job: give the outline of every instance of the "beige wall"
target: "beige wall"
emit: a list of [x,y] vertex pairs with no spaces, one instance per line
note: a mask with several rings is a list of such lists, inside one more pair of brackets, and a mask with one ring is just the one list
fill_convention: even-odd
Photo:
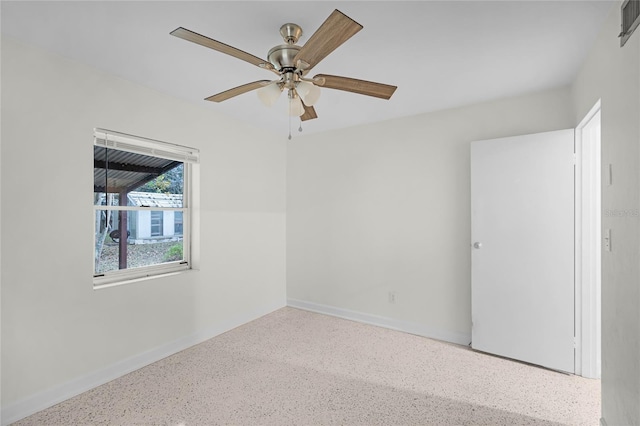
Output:
[[[3,37],[2,42],[2,337],[2,405],[4,414],[28,411],[47,398],[47,391],[65,392],[109,374],[108,368],[125,369],[127,361],[153,350],[177,348],[172,342],[192,342],[258,317],[285,304],[285,144],[281,135],[270,135],[207,109],[182,101]],[[92,288],[93,221],[92,194],[92,134],[94,126],[200,148],[201,153],[200,184],[200,270],[97,291]],[[95,372],[105,373],[96,379]]]
[[[345,310],[377,317],[379,321],[417,333],[465,344],[469,344],[471,331],[470,280],[470,177],[469,151],[471,141],[571,128],[574,121],[568,87],[530,95],[426,114],[365,126],[298,138],[289,145],[287,164],[287,297],[291,300],[321,305],[321,310]],[[397,301],[394,305],[387,301],[389,291],[397,292]]]
[[[602,210],[637,211],[640,207],[640,35],[637,31],[622,49],[619,44],[618,34],[620,30],[620,3],[616,3],[572,88],[572,95],[576,111],[575,124],[579,123],[600,97],[602,112]],[[640,220],[636,215],[602,217],[602,229],[611,229],[612,251],[602,253],[602,407],[603,417],[608,425],[640,425],[640,302]],[[608,185],[609,163],[613,171],[613,185]]]

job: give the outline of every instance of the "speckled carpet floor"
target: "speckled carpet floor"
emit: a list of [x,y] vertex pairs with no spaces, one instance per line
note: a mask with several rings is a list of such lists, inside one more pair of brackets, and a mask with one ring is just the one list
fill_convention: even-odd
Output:
[[182,426],[230,424],[237,425],[517,425],[598,425],[600,409],[600,382],[562,374],[474,352],[466,348],[390,330],[290,308],[285,308],[106,384],[20,421],[17,425],[163,425]]

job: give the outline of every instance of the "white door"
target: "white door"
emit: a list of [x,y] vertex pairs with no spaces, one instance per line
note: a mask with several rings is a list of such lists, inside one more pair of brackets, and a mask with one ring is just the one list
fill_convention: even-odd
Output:
[[474,349],[567,372],[574,372],[574,131],[571,129],[546,133],[481,141],[471,143],[472,273],[472,345]]

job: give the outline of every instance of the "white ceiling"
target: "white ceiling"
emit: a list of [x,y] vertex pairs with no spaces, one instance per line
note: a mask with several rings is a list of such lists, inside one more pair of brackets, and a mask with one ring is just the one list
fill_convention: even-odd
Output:
[[283,43],[278,28],[287,21],[302,25],[304,34],[298,44],[303,44],[336,7],[365,27],[323,61],[311,72],[339,75],[397,85],[399,89],[389,101],[324,88],[316,109],[320,118],[304,123],[305,132],[316,132],[448,108],[562,86],[571,82],[595,39],[613,2],[608,1],[400,1],[312,2],[127,1],[17,2],[1,1],[2,33],[27,43],[34,44],[130,80],[211,109],[282,133],[288,128],[283,97],[271,110],[260,104],[255,93],[248,93],[219,104],[203,101],[205,97],[248,82],[276,77],[271,73],[234,58],[169,35],[169,31],[182,26],[265,59],[270,47]]

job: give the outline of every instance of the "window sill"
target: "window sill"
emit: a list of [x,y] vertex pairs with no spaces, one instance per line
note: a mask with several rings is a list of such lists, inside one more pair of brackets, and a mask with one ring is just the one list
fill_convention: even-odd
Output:
[[195,270],[186,265],[182,268],[174,268],[170,270],[164,271],[151,272],[144,276],[118,277],[94,277],[93,282],[93,290],[100,290],[145,281],[168,277],[181,274],[188,273]]

